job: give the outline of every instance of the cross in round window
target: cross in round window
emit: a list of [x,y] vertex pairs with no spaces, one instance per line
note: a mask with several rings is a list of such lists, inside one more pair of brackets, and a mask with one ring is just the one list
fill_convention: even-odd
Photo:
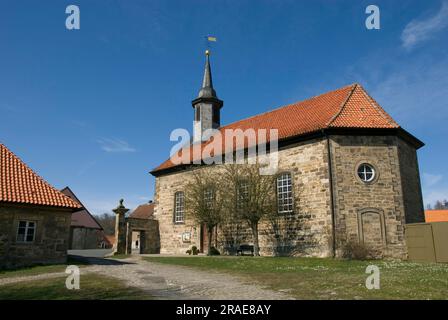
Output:
[[375,169],[370,165],[366,163],[362,163],[358,168],[357,173],[360,179],[364,182],[370,182],[374,180],[375,176]]

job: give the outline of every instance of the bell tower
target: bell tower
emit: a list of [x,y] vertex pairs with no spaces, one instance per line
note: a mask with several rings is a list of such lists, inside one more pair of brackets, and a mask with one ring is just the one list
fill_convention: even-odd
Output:
[[223,101],[218,98],[213,86],[210,62],[210,50],[205,51],[206,59],[205,68],[202,86],[200,90],[197,98],[192,101],[192,105],[194,109],[193,143],[199,142],[204,140],[203,137],[204,132],[209,129],[216,129],[220,127],[220,110],[223,105]]

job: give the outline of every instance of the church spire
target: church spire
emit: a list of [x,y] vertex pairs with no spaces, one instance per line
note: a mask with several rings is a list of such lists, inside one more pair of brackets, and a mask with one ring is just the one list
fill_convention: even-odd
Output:
[[203,141],[203,134],[210,129],[216,129],[220,127],[220,110],[223,106],[223,102],[217,96],[216,92],[213,87],[212,76],[210,62],[210,50],[205,51],[206,58],[204,74],[202,85],[197,98],[192,101],[192,105],[195,110],[194,123],[194,142]]
[[206,57],[206,61],[203,80],[202,87],[200,91],[199,90],[198,98],[217,98],[216,93],[216,92],[213,87],[212,76],[209,55],[210,57],[210,51],[208,50],[207,49],[205,53]]

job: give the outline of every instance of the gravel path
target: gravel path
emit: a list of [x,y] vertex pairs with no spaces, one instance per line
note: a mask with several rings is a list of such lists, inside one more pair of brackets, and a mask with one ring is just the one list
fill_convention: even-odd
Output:
[[162,298],[185,299],[221,299],[225,300],[238,299],[256,300],[265,299],[292,299],[288,295],[270,290],[254,284],[247,284],[237,277],[226,274],[214,272],[208,272],[186,267],[155,263],[142,260],[138,258],[130,258],[122,261],[134,263],[111,266],[102,266],[98,265],[94,267],[96,272],[106,272],[105,275],[119,278],[126,281],[129,285],[141,288],[147,290],[155,296]]
[[[203,271],[181,266],[175,266],[144,261],[138,257],[132,257],[127,259],[117,260],[107,260],[92,258],[87,258],[93,265],[81,268],[81,282],[82,280],[82,275],[88,273],[94,273],[116,278],[124,281],[130,286],[140,288],[157,299],[211,299],[234,300],[246,299],[247,300],[258,300],[262,299],[275,300],[293,299],[285,293],[270,290],[259,285],[244,283],[242,279],[232,275],[208,271]],[[33,276],[0,279],[0,285],[8,283],[36,280],[61,276],[66,273],[52,273]]]
[[55,278],[59,277],[66,276],[65,272],[53,272],[51,273],[47,273],[35,275],[27,276],[20,276],[8,278],[0,278],[0,286],[9,284],[27,281],[32,281],[46,279]]

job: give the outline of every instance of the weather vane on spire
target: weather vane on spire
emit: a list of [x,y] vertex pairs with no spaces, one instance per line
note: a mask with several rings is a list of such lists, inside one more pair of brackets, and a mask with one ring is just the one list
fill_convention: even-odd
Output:
[[209,36],[205,36],[206,44],[206,48],[207,48],[205,52],[205,53],[208,57],[210,54],[211,48],[210,43],[213,42],[217,42],[217,38],[214,36],[213,36],[207,35]]

